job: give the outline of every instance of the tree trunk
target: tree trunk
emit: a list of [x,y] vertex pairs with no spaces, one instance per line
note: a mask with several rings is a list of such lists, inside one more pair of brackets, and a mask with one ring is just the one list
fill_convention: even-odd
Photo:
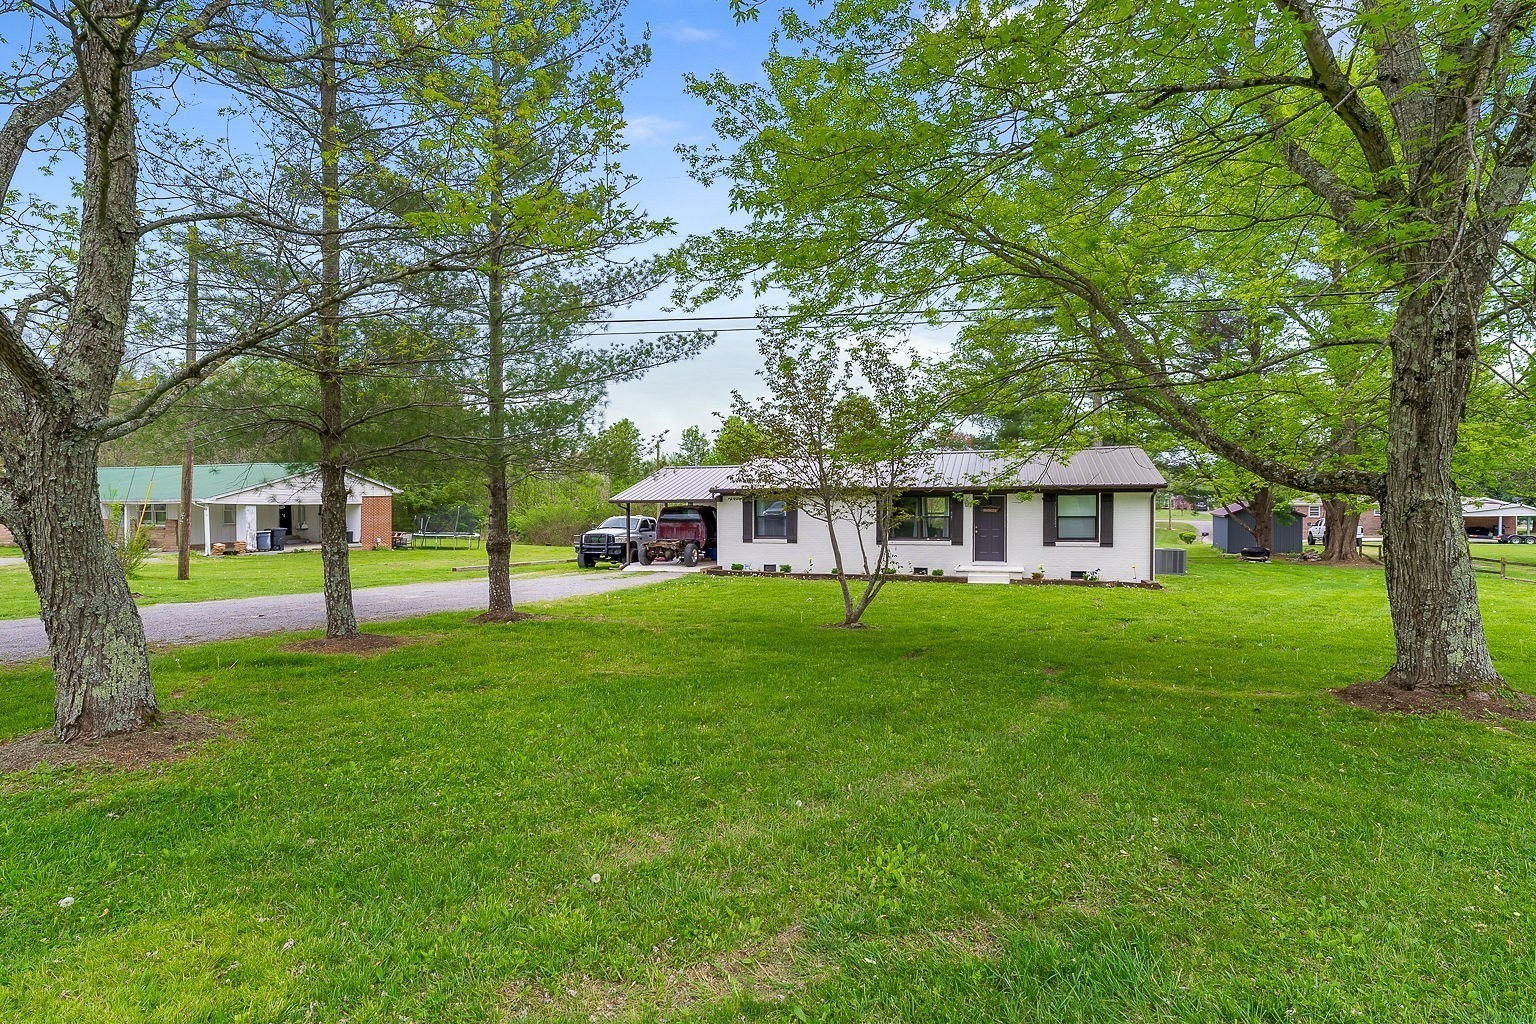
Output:
[[[189,414],[184,443],[180,501],[178,515],[178,550],[177,579],[184,581],[190,579],[190,555],[193,502],[194,448],[194,425]],[[198,237],[197,224],[188,227],[187,321],[186,326],[185,365],[190,366],[197,360],[198,336],[198,265],[196,248]]]
[[342,452],[346,431],[342,394],[340,319],[341,248],[337,61],[337,14],[335,0],[321,0],[318,19],[321,37],[321,56],[319,137],[321,152],[321,294],[326,301],[320,308],[316,359],[319,390],[319,425],[321,492],[321,550],[328,639],[351,638],[358,635],[350,575],[347,524],[346,466]]
[[1270,551],[1274,550],[1273,524],[1274,520],[1274,504],[1272,491],[1268,486],[1258,488],[1254,493],[1249,503],[1248,513],[1252,520],[1251,529],[1256,546]]
[[[1396,661],[1384,680],[1400,688],[1460,691],[1490,687],[1501,681],[1488,653],[1459,496],[1452,480],[1452,464],[1465,400],[1477,354],[1476,300],[1483,292],[1452,274],[1450,280],[1421,285],[1403,301],[1391,341],[1393,359],[1388,430],[1388,472],[1382,505],[1385,573],[1396,644]],[[1455,265],[1449,259],[1432,261],[1437,268]]]
[[56,691],[54,733],[60,741],[86,740],[134,730],[159,718],[151,681],[144,629],[125,577],[103,524],[97,486],[97,446],[93,440],[57,441],[43,435],[30,444],[17,469],[25,485],[18,488],[16,510],[9,520],[32,574],[49,643]]
[[138,168],[136,107],[132,80],[134,18],[128,9],[96,9],[81,28],[77,53],[80,85],[90,101],[81,105],[84,154],[79,248],[73,293],[63,331],[54,348],[54,363],[35,378],[20,377],[18,392],[6,394],[10,435],[4,472],[13,505],[8,520],[31,570],[49,643],[55,686],[54,736],[63,741],[82,740],[135,730],[159,717],[150,676],[145,635],[125,577],[103,526],[97,484],[98,441],[88,430],[104,413],[121,365],[130,310],[138,234],[136,215]]
[[1323,560],[1333,562],[1345,562],[1357,560],[1359,553],[1355,542],[1361,516],[1360,512],[1353,509],[1352,504],[1346,500],[1325,498],[1322,502],[1325,521]]
[[321,550],[326,618],[326,636],[331,639],[356,637],[359,632],[353,602],[347,530],[347,510],[346,465],[339,459],[340,433],[334,428],[341,415],[340,378],[335,375],[323,375],[321,381],[321,457],[320,466],[321,488]]
[[[511,543],[508,522],[508,507],[505,372],[505,284],[504,251],[498,244],[493,251],[487,274],[487,403],[489,444],[487,454],[488,517],[486,525],[486,549],[488,560],[488,605],[484,618],[488,621],[504,621],[516,616],[511,591],[509,566]],[[503,183],[498,179],[493,206],[489,213],[490,237],[499,241],[503,228],[502,200]],[[500,87],[500,64],[493,54],[491,67],[494,82]],[[501,175],[498,147],[495,174]],[[495,142],[500,146],[499,130]]]

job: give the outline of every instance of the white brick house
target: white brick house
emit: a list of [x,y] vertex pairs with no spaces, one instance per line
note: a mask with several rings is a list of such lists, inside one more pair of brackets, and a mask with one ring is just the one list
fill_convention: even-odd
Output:
[[[1092,574],[1103,580],[1141,582],[1153,579],[1154,493],[1167,483],[1143,450],[1133,447],[1101,447],[1019,463],[992,452],[936,452],[932,465],[913,481],[903,497],[905,512],[894,530],[856,529],[849,522],[838,523],[838,538],[847,571],[859,572],[861,541],[875,564],[875,544],[887,544],[893,566],[903,571],[918,568],[968,576],[974,582],[1004,582],[1042,569],[1047,579],[1064,579]],[[636,504],[687,505],[709,510],[715,529],[715,557],[721,565],[739,563],[751,568],[788,565],[795,571],[831,571],[834,561],[827,525],[774,499],[746,493],[736,481],[738,466],[666,468],[610,499],[632,509]]]

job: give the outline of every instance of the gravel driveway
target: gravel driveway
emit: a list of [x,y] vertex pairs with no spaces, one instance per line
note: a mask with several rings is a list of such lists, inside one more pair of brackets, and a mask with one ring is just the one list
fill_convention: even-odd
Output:
[[[198,602],[154,604],[140,610],[149,641],[153,644],[184,644],[237,638],[268,633],[324,628],[325,618],[323,595],[311,593]],[[369,622],[396,620],[440,612],[483,610],[488,600],[486,578],[360,588],[354,591],[354,604],[358,620]],[[513,597],[517,603],[546,601],[597,594],[655,583],[673,577],[661,574],[604,572],[591,574],[512,578]],[[0,662],[20,662],[48,655],[45,633],[39,618],[0,621]]]

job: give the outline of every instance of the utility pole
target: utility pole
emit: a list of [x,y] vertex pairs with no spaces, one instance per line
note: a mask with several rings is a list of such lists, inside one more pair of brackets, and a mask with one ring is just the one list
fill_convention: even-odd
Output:
[[[177,579],[184,581],[190,578],[190,542],[193,493],[194,446],[195,423],[189,411],[184,444],[180,501],[178,517],[178,558]],[[188,252],[187,309],[185,352],[185,364],[190,367],[197,360],[198,338],[198,230],[195,222],[188,226],[187,242]]]

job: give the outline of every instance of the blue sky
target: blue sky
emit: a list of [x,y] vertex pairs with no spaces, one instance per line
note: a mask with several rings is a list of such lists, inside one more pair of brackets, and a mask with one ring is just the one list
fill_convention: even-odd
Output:
[[[676,146],[708,142],[714,138],[709,108],[685,94],[684,75],[723,71],[734,80],[758,78],[776,15],[765,8],[763,21],[737,26],[732,18],[729,0],[634,0],[626,18],[632,41],[649,27],[653,64],[627,97],[629,147],[621,162],[641,179],[635,197],[645,210],[677,221],[676,243],[690,234],[707,232],[729,221],[727,190],[722,184],[708,190],[691,179]],[[719,422],[713,414],[727,409],[732,388],[753,392],[758,358],[754,332],[722,333],[714,348],[696,360],[652,372],[643,380],[613,387],[605,419],[631,418],[648,437],[666,431],[666,446],[674,447],[681,431],[692,423],[711,429]],[[69,186],[79,170],[67,159],[52,177],[40,172],[41,157],[25,161],[15,183],[20,190],[71,206]],[[206,93],[181,97],[185,114],[214,138],[226,131],[239,136],[239,127],[216,114],[220,98]],[[9,64],[27,38],[25,16],[0,17],[0,61]],[[661,294],[614,314],[618,319],[666,316],[669,295]],[[721,316],[752,314],[756,306],[750,295],[738,301],[717,303],[700,313]],[[628,325],[614,329],[632,333],[644,325]]]
[[[692,180],[675,148],[679,144],[707,143],[714,138],[709,108],[684,92],[684,74],[706,75],[720,69],[734,80],[757,78],[775,16],[767,8],[758,24],[735,25],[727,0],[641,0],[632,4],[629,18],[636,31],[648,24],[654,57],[649,71],[632,91],[627,106],[631,127],[625,165],[640,177],[639,201],[652,213],[674,218],[681,236],[705,232],[729,222],[728,196],[724,184],[707,189]],[[711,350],[695,360],[651,372],[645,379],[612,387],[607,419],[629,418],[648,436],[667,431],[666,444],[674,445],[681,430],[694,423],[711,430],[719,422],[713,413],[726,411],[732,388],[752,393],[759,361],[753,332],[723,332]],[[756,306],[749,295],[739,300],[713,304],[705,312],[717,315],[750,315]],[[620,315],[630,317],[660,315],[666,296],[659,296]]]

